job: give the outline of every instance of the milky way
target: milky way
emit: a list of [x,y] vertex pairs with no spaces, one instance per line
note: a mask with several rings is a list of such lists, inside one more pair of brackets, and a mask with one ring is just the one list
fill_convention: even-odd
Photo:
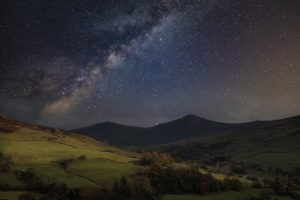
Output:
[[300,2],[296,0],[247,0],[243,1],[237,0],[89,0],[13,0],[3,0],[1,4],[0,45],[1,52],[0,71],[0,114],[21,120],[51,126],[65,128],[73,128],[104,121],[112,121],[131,125],[148,126],[174,119],[191,113],[213,120],[229,122],[240,122],[256,120],[267,120],[286,117],[300,114]]

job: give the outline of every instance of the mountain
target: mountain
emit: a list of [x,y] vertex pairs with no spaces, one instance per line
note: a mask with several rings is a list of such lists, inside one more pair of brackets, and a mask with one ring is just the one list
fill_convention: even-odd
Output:
[[114,145],[128,145],[139,146],[152,145],[153,149],[166,152],[183,159],[212,161],[221,158],[234,161],[249,163],[258,163],[265,166],[274,166],[286,168],[296,166],[300,166],[300,116],[297,116],[284,119],[268,121],[256,121],[247,123],[235,124],[231,124],[212,121],[193,115],[188,116],[166,123],[158,125],[153,127],[145,128],[126,126],[108,122],[94,125],[84,128],[75,130],[75,132],[84,134],[96,139],[105,140]]
[[189,160],[199,160],[210,161],[222,159],[248,163],[257,163],[269,167],[280,167],[285,168],[300,167],[300,116],[293,117],[279,120],[269,121],[258,121],[250,123],[237,129],[231,130],[225,134],[221,133],[212,135],[207,135],[197,138],[154,147],[154,149],[170,153],[174,156]]
[[189,115],[184,117],[170,122],[157,125],[152,127],[146,128],[127,126],[109,122],[100,123],[86,127],[77,129],[71,131],[73,132],[83,134],[96,139],[100,140],[104,140],[114,145],[125,146],[129,146],[131,145],[136,146],[151,145],[167,143],[192,138],[198,137],[204,135],[216,133],[220,132],[224,132],[246,126],[249,124],[231,124],[213,121],[201,118],[195,115]]

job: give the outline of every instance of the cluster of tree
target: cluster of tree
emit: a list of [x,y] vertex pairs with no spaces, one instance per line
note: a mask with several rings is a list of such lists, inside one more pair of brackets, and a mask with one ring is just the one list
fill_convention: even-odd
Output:
[[[85,188],[76,188],[78,189],[69,188],[64,184],[60,183],[56,183],[47,181],[38,176],[37,171],[33,168],[29,168],[25,170],[16,171],[16,175],[19,180],[23,181],[26,185],[26,189],[28,190],[37,192],[41,194],[40,200],[100,200],[141,200],[139,199],[148,200],[159,200],[160,196],[153,188],[148,178],[143,176],[135,176],[129,179],[123,176],[120,180],[116,182],[112,188],[91,188],[93,187]],[[19,195],[19,199],[24,200],[32,200],[36,199],[35,196],[29,193]]]
[[247,167],[241,163],[242,164],[233,164],[231,165],[231,169],[230,169],[232,173],[237,174],[238,174],[242,175],[247,174]]
[[121,179],[117,182],[116,182],[112,188],[90,188],[92,187],[87,188],[69,189],[64,186],[66,185],[57,185],[59,186],[52,189],[45,193],[40,200],[100,200],[98,199],[105,200],[160,200],[160,196],[151,186],[149,180],[144,177],[137,177],[129,179],[125,177],[121,177]]
[[127,178],[123,176],[119,182],[115,183],[115,184],[111,191],[111,195],[109,199],[112,200],[141,200],[139,199],[148,200],[159,200],[160,196],[158,192],[152,187],[150,182],[148,178],[147,177],[139,176],[128,179]]
[[66,159],[62,159],[57,162],[59,166],[63,168],[65,170],[70,166],[73,161],[74,163],[74,159],[72,158],[68,158]]
[[15,174],[20,181],[24,182],[27,187],[27,189],[37,191],[46,191],[48,187],[51,184],[48,184],[41,178],[37,175],[37,172],[35,168],[30,168],[22,170],[19,171],[15,171]]
[[4,154],[0,152],[0,172],[7,172],[11,170],[12,160],[10,156],[4,155]]
[[261,197],[254,199],[261,200],[267,200],[272,199],[272,196],[277,195],[289,196],[293,198],[293,199],[300,200],[300,195],[296,192],[294,191],[298,191],[300,190],[300,186],[299,177],[295,176],[293,177],[289,177],[289,175],[285,175],[287,176],[277,176],[271,179],[266,179],[266,178],[261,181],[257,179],[253,181],[252,187],[260,189],[263,189],[263,193],[262,193]]
[[159,166],[165,166],[171,164],[175,162],[173,158],[169,154],[165,153],[155,152],[147,152],[145,153],[144,153],[142,158],[140,162],[141,165]]
[[[203,194],[229,190],[240,190],[243,186],[237,179],[227,178],[223,181],[218,180],[208,174],[203,174],[199,172],[199,168],[193,167],[178,168],[167,166],[152,166],[147,170],[129,178],[123,176],[120,180],[116,182],[112,188],[90,188],[70,189],[64,184],[54,183],[50,183],[40,178],[37,174],[36,170],[31,168],[17,172],[15,175],[27,185],[27,190],[35,191],[42,194],[41,200],[94,200],[98,199],[107,200],[159,200],[161,194],[170,193],[176,194],[191,193]],[[34,196],[27,194],[19,197],[22,199],[34,199]]]
[[[61,159],[57,161],[58,165],[64,169],[65,171],[75,160],[76,162],[76,158],[63,158],[65,159]],[[82,155],[78,157],[77,160],[81,161],[86,159],[86,156],[84,155]]]
[[213,143],[211,144],[207,144],[198,142],[194,142],[188,141],[188,142],[177,144],[173,144],[164,146],[161,150],[169,153],[177,159],[178,158],[182,159],[183,160],[195,160],[200,161],[206,164],[212,165],[213,164],[217,164],[217,163],[230,161],[230,157],[224,155],[224,149],[231,145],[231,142],[227,141]]
[[193,167],[179,168],[168,166],[170,167],[161,167],[157,166],[151,168],[148,172],[147,176],[148,176],[151,182],[152,187],[156,190],[161,194],[169,193],[176,194],[192,193],[201,194],[205,194],[213,192],[217,192],[229,190],[239,190],[243,187],[239,180],[232,178],[227,178],[223,181],[218,180],[209,174],[203,174],[199,172],[199,168]]

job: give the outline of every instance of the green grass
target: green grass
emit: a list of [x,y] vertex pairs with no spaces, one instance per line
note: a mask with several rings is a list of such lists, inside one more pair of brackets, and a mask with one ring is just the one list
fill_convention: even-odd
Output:
[[[29,193],[26,191],[0,191],[0,199],[3,200],[18,200],[18,196],[22,194]],[[28,192],[36,196],[37,197],[40,195],[36,193]]]
[[[259,164],[265,168],[271,167],[276,168],[291,169],[291,168],[300,166],[300,152],[299,145],[300,139],[299,128],[300,116],[296,118],[286,119],[285,120],[252,124],[251,126],[231,131],[227,133],[214,134],[197,138],[191,140],[181,141],[156,147],[158,149],[170,153],[183,159],[188,158],[192,160],[204,159],[205,160],[219,156],[224,156],[235,162],[242,162],[252,164]],[[217,145],[225,145],[220,148],[210,148],[215,145]],[[202,154],[207,151],[209,154]]]
[[67,186],[71,188],[86,187],[86,186],[91,187],[99,187],[96,184],[82,177],[72,175],[67,173],[61,168],[56,165],[52,164],[48,164],[50,165],[30,165],[16,166],[15,169],[22,170],[22,169],[26,169],[29,167],[36,169],[37,175],[43,179],[45,181],[51,183],[51,182],[62,183],[66,184]]
[[[165,195],[163,196],[163,200],[228,200],[249,200],[253,197],[259,197],[260,193],[260,191],[256,189],[247,189],[245,190],[240,192],[236,191],[230,191],[213,194],[203,195],[186,194],[184,195]],[[272,199],[273,200],[277,199],[278,200],[292,200],[292,198],[287,196],[273,196]]]
[[[70,165],[66,171],[65,171],[60,167],[56,164],[32,165],[22,165],[14,166],[14,170],[23,170],[28,168],[32,168],[36,169],[37,175],[42,178],[47,182],[52,182],[63,183],[72,188],[89,187],[110,186],[123,175],[129,175],[135,172],[139,168],[132,163],[125,163],[104,159],[88,159],[84,160],[76,161]],[[15,185],[19,182],[13,174],[5,173],[6,175],[3,180],[13,180],[18,182],[14,182],[10,181],[11,185]],[[2,173],[0,173],[1,178]]]
[[1,199],[8,200],[18,200],[18,196],[27,192],[19,191],[0,191],[0,199],[3,200]]
[[290,168],[300,166],[300,159],[294,159],[300,157],[300,151],[293,150],[286,148],[288,149],[280,149],[280,151],[275,147],[271,149],[270,148],[263,151],[258,152],[252,151],[251,153],[247,152],[239,152],[239,154],[234,155],[236,160],[237,159],[246,162],[259,163],[264,166],[274,166],[282,168]]
[[183,195],[164,195],[163,200],[246,200],[250,199],[250,196],[246,194],[239,192],[234,191],[230,191],[228,192],[224,192],[215,194],[201,195],[195,195],[191,194]]
[[80,156],[80,155],[84,155],[88,158],[101,158],[113,160],[121,162],[128,162],[136,160],[136,159],[110,152],[101,151],[86,149],[77,148],[62,144],[46,141],[4,141],[0,141],[1,150],[4,154],[11,155],[14,163],[19,164],[46,164],[65,158],[76,158]]
[[110,185],[115,181],[119,179],[122,175],[130,175],[130,174],[135,172],[137,168],[134,164],[130,163],[123,163],[109,160],[105,159],[91,159],[83,162],[81,161],[75,163],[70,166],[67,171],[87,178],[92,180],[102,185]]
[[11,186],[20,187],[24,188],[25,186],[25,184],[17,179],[17,177],[12,173],[4,172],[6,173],[0,173],[0,185],[7,185]]
[[[230,177],[228,178],[233,178],[238,179],[242,184],[243,182],[244,186],[251,186],[252,182],[252,181],[249,180],[244,177],[241,177],[233,175],[234,176],[229,176]],[[227,177],[225,174],[219,173],[211,173],[211,175],[215,178],[219,180],[223,180]],[[208,174],[208,171],[204,169],[200,168],[202,169],[199,169],[200,172],[204,174]]]
[[[119,179],[122,175],[127,175],[133,173],[137,168],[133,163],[136,159],[117,153],[76,148],[61,144],[45,141],[0,141],[1,147],[3,152],[12,156],[14,163],[14,169],[20,170],[30,168],[35,168],[39,176],[50,182],[54,182],[65,183],[67,186],[72,188],[89,186],[96,187],[100,185],[112,184],[115,180]],[[57,160],[65,158],[72,158],[71,157],[75,158],[74,162],[66,172],[56,164]],[[2,180],[10,182],[13,186],[18,185],[16,177],[12,174],[0,174],[0,177],[3,176]],[[86,160],[76,160],[81,155],[86,155]]]
[[[97,187],[109,184],[111,185],[114,181],[118,179],[123,175],[128,175],[135,172],[138,168],[134,165],[134,161],[138,160],[139,155],[130,152],[106,145],[90,138],[84,136],[73,134],[69,134],[59,131],[49,131],[24,125],[24,127],[20,125],[14,125],[14,132],[6,133],[0,133],[0,152],[11,156],[13,161],[13,170],[24,170],[28,168],[35,168],[39,176],[48,182],[54,182],[65,183],[69,188],[88,187]],[[0,184],[8,184],[12,186],[20,186],[25,187],[25,185],[17,179],[15,175],[12,173],[0,173]],[[63,159],[68,159],[73,157],[74,161],[66,171],[57,165],[57,161]],[[11,126],[0,121],[0,127]],[[87,158],[83,160],[77,160],[83,154]]]
[[293,200],[293,198],[286,196],[277,196],[277,195],[273,197],[273,199],[282,200]]

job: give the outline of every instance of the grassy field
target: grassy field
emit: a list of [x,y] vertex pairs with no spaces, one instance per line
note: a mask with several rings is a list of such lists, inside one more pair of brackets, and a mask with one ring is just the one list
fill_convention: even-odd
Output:
[[[0,152],[12,156],[13,166],[13,170],[24,170],[28,168],[34,168],[39,176],[49,182],[56,182],[65,183],[69,188],[84,187],[98,187],[111,185],[115,181],[123,175],[128,175],[134,172],[138,169],[134,163],[139,158],[137,154],[106,145],[100,142],[84,136],[73,134],[67,134],[60,130],[41,128],[38,126],[14,123],[14,121],[5,121],[5,119],[0,122],[0,126],[10,130],[10,131],[0,133]],[[0,184],[6,184],[25,188],[25,184],[18,180],[12,172],[10,173],[0,173]],[[75,161],[65,170],[56,163],[62,159],[69,159],[71,158]],[[85,159],[79,160],[78,158],[84,155]]]
[[106,159],[92,159],[82,162],[80,161],[73,164],[68,168],[67,172],[78,175],[84,177],[85,177],[101,185],[110,185],[114,182],[118,180],[122,175],[129,175],[137,170],[137,167],[132,163],[124,163],[110,160]]
[[200,195],[195,195],[191,194],[187,195],[165,195],[163,198],[163,200],[228,200],[248,200],[252,197],[247,194],[239,192],[234,191],[230,191],[228,192],[224,192],[216,194],[209,194],[204,196]]
[[[18,179],[13,172],[16,170],[25,170],[29,168],[34,168],[38,176],[49,183],[65,183],[69,188],[92,187],[109,187],[123,175],[128,176],[138,171],[142,167],[135,164],[139,159],[141,155],[113,147],[87,137],[79,135],[66,133],[62,130],[52,129],[31,125],[27,126],[21,123],[15,124],[13,121],[3,122],[0,117],[0,152],[12,157],[13,164],[11,172],[0,173],[0,185],[8,185],[19,189],[13,192],[7,191],[0,191],[0,199],[17,199],[18,195],[26,192],[26,185]],[[276,156],[280,153],[282,156],[282,165],[290,164],[292,166],[300,161],[291,158],[296,157],[300,157],[299,150],[296,149],[293,153],[286,156],[285,152],[289,152],[296,146],[290,139],[277,144],[274,137],[271,142],[262,140],[256,144],[254,141],[254,146],[265,146],[254,149],[243,142],[244,146],[236,151],[230,151],[230,148],[225,149],[231,156],[243,161],[248,159],[251,161],[255,160],[260,163],[269,162],[277,162],[277,157],[272,158],[272,155]],[[211,194],[203,196],[190,194],[184,195],[164,195],[163,200],[222,200],[226,199],[235,200],[246,200],[253,196],[258,196],[257,190],[247,190],[243,192],[229,191],[216,194]],[[206,166],[207,170],[201,169],[201,173],[211,173],[216,179],[223,180],[226,176],[227,167],[221,169],[212,166]],[[239,179],[247,189],[253,183],[244,177],[233,175],[232,177]],[[58,161],[63,159],[72,159],[72,161],[65,170],[58,165]],[[174,164],[174,166],[181,167],[189,165],[183,162]],[[290,200],[290,198],[278,196],[277,200]],[[291,138],[298,138],[297,134],[292,131]],[[279,146],[279,151],[275,152],[273,148]],[[246,141],[251,141],[251,138],[242,138]],[[234,147],[241,144],[237,144],[232,146]],[[263,148],[265,153],[261,153]],[[282,136],[278,135],[279,139]],[[83,159],[78,159],[83,156]],[[271,146],[265,145],[270,144]]]
[[12,186],[21,187],[25,187],[24,183],[17,179],[17,178],[14,174],[6,172],[4,173],[0,173],[0,185],[4,185],[6,184]]
[[[243,185],[247,187],[247,186],[251,186],[252,183],[253,182],[248,179],[244,177],[236,176],[237,175],[226,176],[225,174],[213,172],[210,172],[211,175],[215,178],[219,180],[224,180],[226,177],[238,179]],[[202,167],[199,171],[204,174],[208,174],[209,173],[208,170],[202,169]]]
[[[0,191],[0,199],[3,200],[18,200],[19,195],[21,195],[29,192],[25,191]],[[32,194],[36,196],[37,197],[39,197],[39,194],[34,193],[30,192]]]
[[0,143],[1,148],[0,149],[2,153],[12,156],[14,164],[46,164],[57,161],[57,160],[67,158],[76,158],[84,154],[87,158],[102,158],[125,163],[136,160],[134,158],[115,153],[102,150],[86,149],[69,146],[67,145],[49,141],[17,141],[1,140]]
[[[183,195],[164,195],[163,200],[228,200],[249,200],[253,197],[259,197],[260,193],[260,191],[255,189],[247,189],[245,190],[240,192],[236,191],[231,191],[214,194],[202,195],[187,194]],[[276,196],[276,195],[272,197],[272,200],[292,200],[292,198],[287,196]]]
[[158,146],[155,149],[161,150],[183,159],[200,160],[208,160],[214,157],[224,156],[235,162],[242,162],[252,164],[260,164],[263,168],[274,167],[290,170],[291,168],[300,166],[300,150],[299,146],[300,138],[300,129],[299,125],[300,121],[300,117],[293,119],[287,119],[280,122],[267,122],[262,125],[258,124],[252,127],[242,129],[238,129],[225,134],[220,133],[216,135],[206,136],[197,139],[189,140]]

